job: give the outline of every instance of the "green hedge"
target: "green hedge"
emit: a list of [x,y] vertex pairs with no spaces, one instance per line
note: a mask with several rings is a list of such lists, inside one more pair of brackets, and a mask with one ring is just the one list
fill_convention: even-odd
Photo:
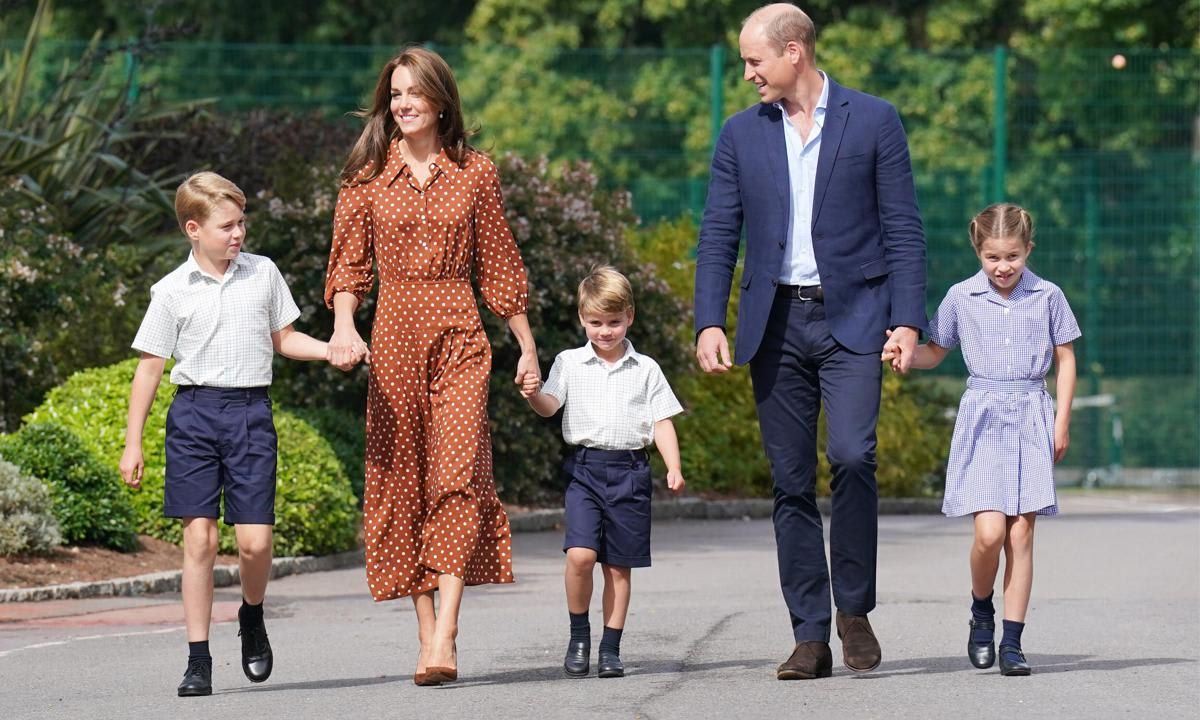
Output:
[[[354,496],[343,468],[327,442],[307,423],[287,411],[276,408],[274,418],[279,438],[279,455],[274,548],[276,555],[324,554],[353,548],[356,544],[359,517]],[[74,432],[109,468],[116,468],[124,448],[124,433],[130,385],[137,362],[135,358],[113,365],[77,373],[49,393],[42,405],[26,419],[30,422],[57,422]],[[182,538],[178,520],[162,517],[165,421],[173,393],[165,375],[144,430],[143,449],[146,464],[141,489],[132,494],[139,532],[177,543]],[[222,527],[221,549],[232,552],[236,547],[232,532]]]
[[50,492],[46,485],[39,480],[26,474],[17,466],[0,458],[0,557],[27,554],[47,554],[60,543],[61,538],[56,520],[48,509],[51,504]]
[[25,425],[16,434],[0,437],[0,454],[46,484],[50,490],[53,513],[59,524],[64,542],[72,544],[93,543],[124,551],[136,549],[135,516],[129,493],[121,481],[118,472],[97,459],[76,435],[58,422],[36,422]]

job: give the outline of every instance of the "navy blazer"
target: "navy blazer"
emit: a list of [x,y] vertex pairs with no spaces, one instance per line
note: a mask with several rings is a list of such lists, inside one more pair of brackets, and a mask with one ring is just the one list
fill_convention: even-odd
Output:
[[[823,290],[827,320],[834,338],[851,351],[864,354],[880,352],[886,339],[885,329],[903,325],[927,331],[925,235],[916,200],[906,135],[895,108],[884,100],[840,86],[831,80],[816,174],[812,226],[813,247]],[[726,325],[726,311],[744,224],[746,231],[745,267],[742,279],[734,360],[740,365],[753,358],[762,340],[781,271],[790,214],[790,190],[782,112],[773,106],[760,103],[731,117],[721,130],[713,156],[708,193],[698,243],[695,282],[695,330]]]

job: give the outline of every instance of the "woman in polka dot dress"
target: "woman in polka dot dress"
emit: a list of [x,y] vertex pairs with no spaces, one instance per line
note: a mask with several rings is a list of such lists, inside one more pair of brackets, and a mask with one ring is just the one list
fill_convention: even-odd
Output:
[[[347,370],[362,358],[370,363],[363,528],[369,589],[377,602],[411,596],[416,610],[420,649],[414,681],[427,686],[457,679],[455,644],[459,606],[465,585],[512,582],[510,527],[495,490],[486,408],[492,357],[469,279],[474,274],[487,307],[506,319],[522,350],[515,380],[529,373],[540,376],[527,316],[527,272],[506,222],[496,166],[468,144],[456,84],[449,66],[434,52],[410,47],[387,63],[380,74],[365,127],[343,171],[324,298],[336,315],[330,351],[334,364]],[[379,294],[369,352],[354,326],[353,314],[379,275]],[[434,590],[442,594],[435,610]]]

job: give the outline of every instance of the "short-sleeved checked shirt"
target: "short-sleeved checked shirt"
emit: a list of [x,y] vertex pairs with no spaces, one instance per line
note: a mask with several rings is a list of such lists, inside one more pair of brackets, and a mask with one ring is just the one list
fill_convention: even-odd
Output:
[[160,357],[177,359],[169,378],[173,384],[234,388],[270,386],[274,351],[270,335],[295,321],[301,315],[279,270],[269,258],[242,252],[235,257],[224,275],[218,279],[201,270],[193,255],[151,288],[151,302],[132,346],[136,350]]
[[654,423],[680,413],[683,409],[657,363],[652,359],[635,351],[632,344],[626,338],[624,355],[612,366],[597,356],[591,344],[561,352],[556,358],[542,391],[557,398],[563,407],[562,431],[566,443],[605,450],[630,450],[643,448],[652,443]]
[[1054,404],[1043,383],[1052,363],[1055,347],[1074,341],[1082,333],[1061,289],[1026,269],[1006,300],[997,292],[982,271],[951,288],[930,324],[930,340],[947,350],[961,344],[964,360],[971,376],[959,406],[948,464],[943,510],[946,515],[959,516],[986,510],[1000,511],[1010,516],[1031,512],[1047,515],[1058,514],[1053,476]]

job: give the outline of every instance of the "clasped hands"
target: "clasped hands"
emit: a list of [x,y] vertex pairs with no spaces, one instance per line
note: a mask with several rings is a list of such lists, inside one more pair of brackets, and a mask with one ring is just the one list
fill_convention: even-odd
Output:
[[917,344],[918,334],[914,328],[903,326],[886,331],[887,339],[880,357],[881,361],[890,363],[892,371],[902,374],[906,374],[912,366]]
[[367,344],[356,331],[335,331],[327,344],[326,359],[331,365],[343,371],[352,370],[360,361],[370,365],[370,350]]

